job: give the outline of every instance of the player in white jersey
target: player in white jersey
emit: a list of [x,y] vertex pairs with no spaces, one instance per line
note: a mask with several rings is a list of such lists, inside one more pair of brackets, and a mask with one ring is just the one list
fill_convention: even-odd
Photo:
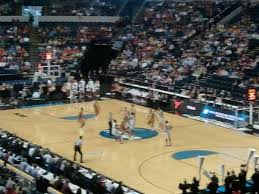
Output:
[[65,88],[64,86],[64,92],[65,90],[68,96],[68,98],[71,98],[71,81],[68,81],[66,84]]
[[100,96],[100,81],[96,80],[94,84],[96,97],[99,98]]
[[136,112],[135,105],[133,104],[131,104],[130,113],[134,113],[134,114],[136,118]]
[[85,87],[86,93],[87,98],[91,98],[91,89],[89,84],[87,83]]
[[75,102],[78,94],[78,82],[75,80],[74,80],[71,85],[71,92],[70,90],[71,94],[70,97],[71,95],[70,102],[74,103],[72,102]]
[[168,121],[165,121],[164,129],[165,137],[165,146],[172,146],[171,138],[172,126]]
[[165,124],[164,113],[160,108],[158,108],[157,113],[157,117],[159,125],[159,129],[163,131],[164,129]]
[[132,114],[131,112],[128,118],[128,124],[129,130],[133,133],[134,133],[135,125],[135,115],[132,111]]
[[82,100],[84,99],[85,95],[85,89],[86,85],[85,87],[86,83],[84,79],[81,79],[79,82],[78,86],[79,90],[79,99]]
[[78,89],[79,85],[77,81],[78,80],[74,80],[72,84],[72,90],[77,94],[78,93]]
[[128,119],[125,117],[122,121],[120,125],[120,130],[122,133],[123,134],[128,134],[129,138],[129,139],[133,139],[132,138],[133,133],[132,132],[129,128],[128,123]]
[[90,91],[90,96],[93,97],[93,91],[95,90],[94,87],[94,81],[90,78],[88,82],[89,87]]
[[120,134],[117,128],[117,121],[116,120],[112,120],[111,130],[111,134],[116,137],[118,137]]
[[117,125],[117,121],[115,120],[113,120],[112,123],[111,133],[114,137],[115,135],[115,140],[121,142],[122,142],[122,134],[119,130]]
[[95,84],[93,84],[91,90],[91,95],[93,99],[96,99],[96,88]]

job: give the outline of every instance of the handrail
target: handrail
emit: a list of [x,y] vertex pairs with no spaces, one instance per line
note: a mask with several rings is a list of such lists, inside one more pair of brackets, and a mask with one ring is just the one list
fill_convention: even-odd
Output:
[[[36,179],[32,176],[22,171],[16,167],[12,165],[7,163],[5,166],[7,168],[16,174],[17,174],[22,177],[29,181],[30,182],[35,183],[36,181]],[[48,187],[48,189],[47,190],[49,194],[63,194],[52,187]],[[0,159],[0,164],[4,165],[5,163],[4,161]]]
[[[130,83],[118,81],[118,83],[119,83],[130,86],[134,87],[151,91],[153,91],[161,93],[170,95],[179,97],[184,98],[190,99],[191,97],[186,95],[178,94],[180,93],[171,92],[159,89],[153,88],[152,85],[155,86],[165,87],[165,86],[154,84],[149,84],[152,86],[142,86],[148,84],[142,81],[130,78],[127,78],[120,76],[106,74],[103,76],[107,76],[111,77],[124,79],[131,80],[133,83]],[[221,103],[213,101],[205,100],[199,100],[204,103],[208,103],[217,105],[226,107],[236,109],[240,107],[238,106],[231,105],[229,104]],[[144,83],[143,84],[143,85],[134,84],[134,80],[136,82]],[[223,101],[224,99],[224,98],[222,99]],[[226,99],[225,100],[229,100],[227,99]]]
[[55,189],[51,187],[48,187],[47,190],[49,194],[62,194],[62,193]]
[[[6,166],[8,169],[12,171],[21,176],[27,180],[31,182],[35,182],[35,178],[28,174],[9,164],[7,162]],[[0,164],[4,165],[5,162],[4,161],[0,159]]]
[[[39,20],[39,22],[65,22],[84,23],[114,23],[120,19],[120,17],[116,16],[64,16],[37,16]],[[0,23],[3,22],[13,22],[14,20],[16,21],[29,23],[29,16],[0,16]]]
[[[97,174],[101,175],[105,178],[111,181],[116,182],[120,182],[118,181],[117,181],[107,176],[102,173],[96,171],[82,165],[78,163],[76,163],[78,167],[79,165],[80,167],[90,171],[93,174]],[[138,193],[139,194],[143,194],[143,193],[125,184],[122,185],[127,188],[129,190],[131,190]],[[74,163],[76,162],[72,161],[64,156],[62,156],[52,151],[51,152],[51,153],[64,159],[73,163]],[[8,131],[4,131],[7,132],[9,134],[13,135],[21,140],[26,141],[24,142],[29,142],[21,137],[17,136],[14,134]],[[55,190],[54,188],[50,190],[54,192]],[[57,194],[59,194],[58,192]]]

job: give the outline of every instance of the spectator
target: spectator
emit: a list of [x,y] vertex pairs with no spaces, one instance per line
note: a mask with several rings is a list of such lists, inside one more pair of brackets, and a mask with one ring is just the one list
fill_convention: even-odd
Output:
[[209,182],[207,189],[208,188],[209,189],[209,193],[212,194],[216,194],[217,192],[218,186],[219,188],[218,182],[218,180],[215,174],[213,179],[212,177],[210,184]]
[[258,193],[259,193],[259,172],[257,168],[255,168],[255,171],[253,175],[252,176],[252,180],[254,184],[253,185],[253,191],[252,189],[253,193],[253,194]]
[[194,176],[193,181],[190,185],[190,190],[192,194],[198,194],[199,192],[199,180],[197,180],[196,176],[195,178]]

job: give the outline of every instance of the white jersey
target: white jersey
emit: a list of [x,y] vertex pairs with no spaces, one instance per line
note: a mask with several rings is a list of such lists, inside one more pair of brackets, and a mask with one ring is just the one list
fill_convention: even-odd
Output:
[[88,82],[89,88],[92,90],[94,87],[94,82],[95,81],[91,80],[89,81]]
[[72,84],[69,82],[67,82],[66,85],[66,89],[71,90]]
[[161,109],[158,113],[158,115],[160,119],[164,119],[164,114],[162,110]]
[[79,83],[75,82],[73,83],[72,84],[72,90],[75,94],[78,90],[78,84]]
[[86,82],[84,80],[80,80],[78,87],[79,87],[79,91],[81,92],[85,92],[85,89],[86,85],[85,87]]
[[87,92],[90,92],[91,90],[90,86],[88,85],[90,84],[86,84],[86,88],[85,86]]
[[112,130],[111,131],[112,135],[117,136],[121,135],[120,134],[117,128],[117,124],[114,122],[112,122]]
[[169,124],[165,124],[165,128],[164,126],[165,132],[170,133],[168,132],[172,131],[172,126]]
[[159,93],[155,92],[154,92],[153,96],[154,100],[158,101],[159,99]]
[[169,138],[172,130],[172,126],[169,124],[165,124],[164,127],[164,133],[166,138]]
[[95,82],[94,86],[96,91],[100,90],[100,83],[99,82]]
[[96,92],[96,88],[94,84],[91,89],[92,92]]
[[128,124],[130,130],[134,130],[135,126],[135,119],[134,115],[130,115],[129,117]]

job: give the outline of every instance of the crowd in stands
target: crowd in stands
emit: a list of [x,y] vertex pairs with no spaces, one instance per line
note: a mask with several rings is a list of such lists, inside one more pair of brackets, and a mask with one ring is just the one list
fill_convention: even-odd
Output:
[[43,6],[43,15],[48,16],[114,16],[118,15],[119,10],[123,3],[123,0],[92,0],[74,1],[72,6],[70,1],[44,1],[46,2],[38,1],[30,2],[22,0],[12,0],[8,1],[0,1],[0,16],[8,16],[19,15],[21,14],[22,4],[29,5]]
[[[251,84],[258,86],[258,80],[256,76],[249,79],[245,71],[258,69],[259,58],[247,55],[249,40],[253,33],[257,32],[258,28],[248,15],[244,14],[241,19],[234,23],[229,25],[214,25],[207,29],[199,35],[194,37],[187,44],[181,43],[194,33],[193,30],[205,27],[206,23],[214,13],[205,9],[205,12],[198,9],[200,4],[196,2],[182,3],[151,3],[144,11],[144,13],[136,24],[127,28],[122,38],[126,44],[124,51],[118,58],[111,63],[110,72],[112,74],[137,78],[145,83],[167,86],[167,90],[175,90],[175,86],[180,85],[181,89],[179,92],[196,98],[199,93],[231,98],[236,98],[236,94],[230,91],[235,89],[238,91],[244,89]],[[230,88],[218,88],[210,86],[202,86],[199,82],[211,74],[231,79],[229,84]],[[237,97],[243,100],[243,95]]]
[[63,5],[59,4],[54,4],[50,6],[52,7],[46,7],[44,11],[44,15],[59,16],[57,15],[72,16],[113,16],[117,15],[122,1],[118,0],[87,0],[89,1],[84,1],[80,3],[77,3],[71,7],[71,4],[67,4]]
[[29,60],[30,37],[29,32],[30,34],[29,28],[27,24],[19,23],[15,24],[5,24],[0,26],[0,73],[4,74],[8,74],[9,71],[26,72],[30,71],[31,67]]
[[29,181],[27,180],[23,177],[17,174],[6,167],[4,165],[0,164],[0,175],[1,173],[0,180],[0,193],[3,194],[28,194],[33,193],[37,194],[36,193],[31,191],[35,189],[31,187]]
[[[222,1],[207,1],[205,6],[198,1],[190,2],[179,2],[165,1],[148,3],[141,14],[139,19],[131,26],[126,27],[122,39],[125,43],[125,48],[119,58],[111,62],[110,74],[127,77],[134,77],[146,84],[163,86],[163,89],[178,92],[183,95],[201,99],[211,96],[240,100],[244,98],[244,91],[248,86],[259,87],[259,77],[251,75],[250,71],[259,72],[259,57],[248,55],[249,42],[253,33],[258,32],[258,27],[246,13],[237,21],[229,25],[211,25],[213,18],[222,11],[230,3]],[[46,192],[46,188],[50,185],[63,193],[82,193],[81,189],[90,190],[94,193],[125,193],[121,183],[116,184],[102,176],[81,167],[41,147],[22,140],[12,134],[0,131],[0,158],[36,178],[39,191]],[[87,45],[96,39],[111,40],[115,31],[112,26],[66,25],[51,25],[47,24],[38,28],[38,33],[40,37],[40,44],[38,48],[42,66],[47,64],[45,57],[48,52],[53,53],[52,65],[60,65],[63,77],[67,77],[67,73],[77,69],[80,64],[79,60],[87,49]],[[0,73],[7,73],[11,71],[22,72],[28,72],[32,69],[29,61],[30,33],[28,25],[20,24],[0,25]],[[8,104],[15,108],[30,99],[49,98],[51,93],[57,91],[57,85],[50,80],[43,84],[14,88],[10,84],[0,84],[0,93],[9,96],[0,99],[0,104]],[[85,16],[102,15],[115,15],[120,7],[111,1],[95,0],[84,2],[85,7],[80,6],[54,5],[49,9],[44,11],[45,15]],[[63,94],[73,102],[77,100],[99,98],[100,83],[91,79],[87,80],[82,79],[78,80],[70,79],[62,87]],[[228,173],[225,182],[226,192],[239,191],[243,192],[247,172],[241,171],[237,177],[234,172]],[[17,188],[14,180],[0,176],[0,192],[13,193]],[[180,188],[186,188],[183,194],[189,189],[195,194],[198,190],[199,182],[195,179],[192,184],[183,183]],[[213,176],[208,188],[214,194],[219,187],[217,177]],[[258,192],[259,174],[257,168],[252,176],[254,192]],[[157,93],[142,92],[141,96],[166,100],[167,96],[157,97]],[[0,15],[14,14],[12,7],[1,6]],[[213,85],[206,83],[208,77],[218,78],[219,82]],[[9,173],[7,169],[0,167],[0,173]],[[129,88],[123,87],[120,92],[128,92]],[[134,193],[132,190],[126,193]]]
[[16,5],[19,0],[15,1],[17,0],[7,0],[9,1],[4,0],[0,2],[0,16],[6,16],[13,15],[17,15],[16,13],[17,9],[16,11],[17,6]]
[[37,190],[42,193],[46,193],[48,187],[51,186],[63,193],[67,194],[76,193],[86,193],[86,191],[95,194],[137,194],[137,192],[123,186],[121,182],[117,183],[104,177],[101,175],[97,174],[89,169],[82,167],[53,153],[49,150],[21,139],[1,129],[0,134],[0,159],[16,167],[37,179]]
[[110,41],[112,38],[114,33],[114,29],[112,26],[98,25],[80,25],[76,24],[70,25],[52,25],[46,24],[39,28],[40,42],[38,49],[42,60],[41,63],[42,65],[46,65],[45,54],[50,51],[53,55],[53,59],[51,60],[51,64],[56,65],[60,65],[62,69],[62,73],[69,72],[76,70],[80,68],[80,59],[81,59],[91,43],[95,41],[100,40],[104,42]]

